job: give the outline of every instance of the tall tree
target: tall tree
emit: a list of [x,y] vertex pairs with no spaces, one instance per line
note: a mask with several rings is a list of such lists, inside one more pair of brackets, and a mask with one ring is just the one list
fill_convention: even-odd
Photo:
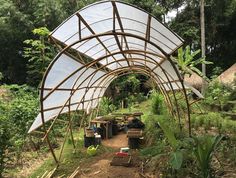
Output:
[[[208,67],[206,72],[207,76],[210,76],[214,68],[215,67],[219,67],[224,70],[231,66],[235,62],[236,54],[236,36],[233,34],[236,30],[236,0],[229,0],[225,1],[219,0],[205,0],[205,21],[206,57],[208,61],[211,61],[215,64]],[[199,0],[185,0],[185,7],[179,14],[178,18],[175,18],[170,24],[171,28],[185,40],[186,44],[190,45],[192,49],[196,49],[200,48],[201,44],[200,37],[200,21]],[[202,66],[198,66],[199,68]]]
[[[201,24],[200,22],[201,32],[201,52],[202,58],[205,58],[205,47],[206,49],[205,44],[205,14],[204,12],[205,0],[200,0],[200,18]],[[204,77],[202,79],[202,94],[205,95],[206,83],[205,79],[204,78],[206,75],[206,67],[205,63],[202,63],[202,74]]]
[[56,54],[56,53],[52,45],[51,46],[47,40],[47,38],[50,32],[46,27],[42,27],[33,30],[33,34],[37,36],[39,38],[37,39],[29,39],[24,41],[24,43],[28,46],[24,48],[24,52],[23,56],[28,60],[27,67],[27,81],[30,85],[34,86],[38,86],[41,80],[44,73],[50,62]]
[[16,7],[14,3],[10,0],[0,0],[0,55],[0,70],[3,74],[4,77],[3,82],[19,83],[23,83],[26,76],[25,70],[26,72],[25,66],[26,62],[21,55],[23,50],[22,46],[22,42],[28,35],[32,26],[32,24],[28,16],[21,12],[18,7]]

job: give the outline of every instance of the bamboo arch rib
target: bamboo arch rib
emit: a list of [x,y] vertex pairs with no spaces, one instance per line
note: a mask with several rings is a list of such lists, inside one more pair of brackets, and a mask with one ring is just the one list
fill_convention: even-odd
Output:
[[[98,102],[104,94],[106,89],[110,84],[114,80],[118,77],[132,73],[136,73],[149,76],[157,85],[163,95],[169,111],[174,117],[178,119],[179,125],[181,128],[181,119],[178,100],[176,96],[176,87],[180,90],[187,105],[187,115],[189,134],[191,136],[190,110],[188,98],[183,80],[175,64],[170,58],[171,54],[182,45],[172,39],[167,35],[153,28],[152,23],[158,20],[153,16],[138,8],[120,1],[103,1],[91,5],[82,9],[74,14],[78,21],[78,32],[69,36],[62,42],[54,36],[55,31],[65,24],[60,25],[49,37],[58,46],[60,51],[48,67],[43,77],[40,94],[40,111],[44,135],[43,139],[47,141],[51,152],[56,163],[59,164],[64,147],[65,140],[70,134],[74,147],[77,145],[74,142],[72,125],[73,119],[70,112],[81,109],[86,110],[96,106],[99,107]],[[83,65],[75,70],[70,72],[62,79],[52,87],[47,87],[46,82],[48,76],[63,54]],[[56,156],[49,138],[49,134],[54,125],[57,121],[60,114],[66,111],[68,112],[68,122],[66,126],[66,130],[65,139],[61,148],[58,158]],[[104,19],[91,22],[84,17],[82,11],[102,3],[111,3],[112,15]],[[146,22],[142,22],[138,19],[132,19],[129,17],[123,17],[119,10],[118,3],[134,8],[147,14]],[[44,104],[54,93],[59,91],[62,92],[69,92],[68,98],[64,99],[62,104],[49,107],[45,107]],[[113,29],[98,33],[93,29],[95,25],[105,23],[110,20]],[[57,112],[48,128],[45,122],[45,112],[49,112],[57,109]],[[145,25],[145,31],[143,32],[133,27],[127,28],[124,23],[123,20],[141,25]],[[76,92],[82,94],[82,90],[85,90],[78,101],[71,101]],[[72,85],[68,88],[62,88],[63,84],[73,77]],[[88,45],[92,41],[97,41],[83,52],[79,52],[83,46]],[[182,42],[182,39],[162,24],[164,28]],[[69,41],[76,36],[78,34],[78,39],[68,44]],[[78,51],[78,56],[70,53],[71,50]],[[170,65],[171,71],[164,67],[164,63]],[[162,37],[151,36],[153,31]],[[85,78],[84,75],[91,69],[94,69]],[[90,60],[86,63],[83,57],[88,57]],[[90,35],[85,36],[84,32],[86,29]],[[172,50],[171,53],[167,53],[164,49]],[[168,42],[166,43],[160,39],[165,38]],[[88,99],[87,96],[89,91],[92,93]],[[177,46],[173,50],[170,44]],[[91,51],[97,48],[99,49],[91,54]],[[104,74],[97,76],[101,70]],[[111,39],[115,43],[108,44]],[[68,18],[64,23],[70,22]],[[123,56],[119,60],[117,56]],[[111,69],[115,64],[116,68]],[[134,40],[131,43],[130,39]],[[156,44],[157,41],[160,45]],[[173,95],[173,101],[171,98]],[[84,118],[81,121],[82,124]],[[106,63],[103,62],[105,59]]]

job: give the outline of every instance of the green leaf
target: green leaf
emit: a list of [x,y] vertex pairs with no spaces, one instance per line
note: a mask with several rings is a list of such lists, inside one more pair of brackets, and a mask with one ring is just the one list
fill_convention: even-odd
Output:
[[203,76],[202,72],[197,68],[196,67],[192,67],[192,71],[193,71],[199,75],[199,76]]
[[185,49],[184,51],[182,47],[178,49],[178,58],[171,57],[172,60],[177,61],[179,68],[182,72],[180,73],[184,75],[187,74],[188,74],[192,73],[189,71],[194,71],[198,73],[201,77],[202,76],[201,71],[196,68],[197,65],[202,64],[212,64],[212,62],[206,61],[205,58],[200,58],[196,59],[197,56],[200,52],[200,50],[195,50],[197,51],[192,52],[189,45],[185,47]]
[[39,27],[41,28],[37,28],[32,31],[34,34],[41,36],[48,36],[50,32],[46,27]]
[[178,143],[178,142],[173,132],[163,121],[159,121],[159,124],[168,140],[168,141],[171,145],[173,148],[173,149],[177,149]]
[[196,147],[194,151],[194,153],[197,159],[198,165],[201,170],[203,177],[206,178],[209,176],[210,172],[210,164],[214,150],[215,150],[222,138],[222,136],[218,136],[214,137],[210,136],[205,136],[203,137],[198,137],[194,138],[194,139],[196,143]]
[[213,64],[213,62],[204,60],[203,63],[206,64]]
[[194,58],[197,54],[199,54],[201,50],[199,49],[195,51],[191,54]]
[[170,165],[172,168],[177,170],[181,168],[183,160],[183,153],[180,151],[175,151],[177,152],[172,152],[170,156]]

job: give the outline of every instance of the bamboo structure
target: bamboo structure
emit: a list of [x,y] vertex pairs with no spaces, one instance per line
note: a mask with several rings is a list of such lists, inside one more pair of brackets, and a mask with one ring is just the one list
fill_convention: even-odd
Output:
[[[143,10],[129,4],[119,1],[102,1],[90,5],[77,12],[67,19],[52,32],[49,37],[54,44],[58,45],[59,52],[53,60],[45,73],[41,84],[40,93],[40,112],[31,127],[29,133],[33,132],[41,126],[44,130],[44,138],[49,146],[56,163],[59,164],[63,150],[66,138],[71,137],[74,147],[77,145],[74,142],[72,125],[73,119],[70,112],[81,110],[86,111],[97,108],[100,100],[103,96],[110,83],[118,77],[132,73],[136,73],[149,76],[155,82],[163,96],[170,113],[178,120],[181,128],[181,117],[178,105],[179,103],[176,92],[180,93],[186,102],[187,109],[186,113],[189,131],[189,135],[191,135],[190,115],[189,103],[186,91],[194,89],[184,82],[175,63],[169,58],[177,49],[183,45],[183,40],[176,34],[160,22],[154,17]],[[49,138],[49,134],[55,124],[59,121],[58,116],[63,113],[68,113],[68,122],[66,123],[66,129],[65,138],[58,157],[55,154]],[[80,124],[80,130],[84,121],[83,117]]]

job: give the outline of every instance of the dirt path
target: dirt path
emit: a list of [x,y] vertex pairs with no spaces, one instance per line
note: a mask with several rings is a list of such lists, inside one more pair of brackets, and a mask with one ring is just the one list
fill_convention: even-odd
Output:
[[122,147],[128,147],[128,139],[126,134],[122,133],[119,134],[115,136],[111,139],[109,139],[102,141],[102,144],[107,147],[112,147],[110,148],[118,149]]
[[109,155],[111,156],[104,157],[97,161],[92,163],[88,166],[86,168],[84,167],[81,168],[80,174],[77,175],[78,178],[86,178],[90,177],[97,178],[139,178],[138,167],[132,166],[133,167],[114,166],[110,166],[111,159],[113,154]]
[[90,178],[88,177],[97,178],[139,178],[139,169],[137,161],[133,159],[132,162],[132,166],[130,167],[116,166],[110,166],[110,163],[114,155],[114,153],[120,150],[119,149],[119,148],[128,146],[128,140],[126,136],[126,134],[119,134],[111,139],[103,141],[102,144],[106,146],[111,147],[115,149],[115,152],[112,153],[108,153],[100,156],[91,162],[85,165],[81,166],[79,174],[75,177],[80,178]]

